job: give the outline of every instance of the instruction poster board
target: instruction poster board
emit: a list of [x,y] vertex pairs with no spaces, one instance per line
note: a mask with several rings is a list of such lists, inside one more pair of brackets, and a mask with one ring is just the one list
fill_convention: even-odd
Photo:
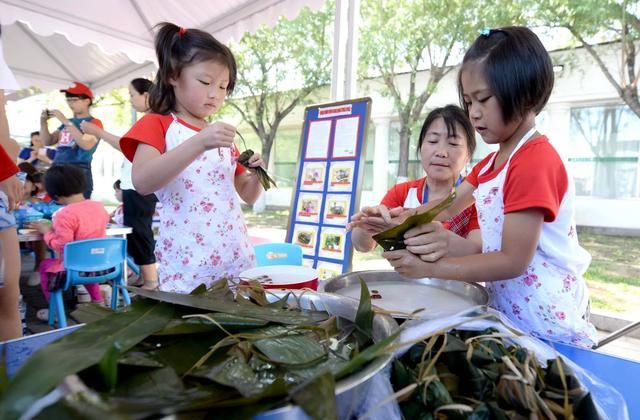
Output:
[[353,100],[307,107],[301,137],[299,156],[286,241],[302,246],[304,264],[318,269],[321,279],[327,279],[351,270],[353,251],[350,232],[346,232],[346,225],[350,218],[360,207],[360,195],[363,183],[367,131],[371,105],[371,98],[362,98]]

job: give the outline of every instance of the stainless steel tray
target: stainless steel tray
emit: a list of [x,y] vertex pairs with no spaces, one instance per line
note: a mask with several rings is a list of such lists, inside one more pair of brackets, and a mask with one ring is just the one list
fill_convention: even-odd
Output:
[[360,295],[360,279],[364,280],[372,295],[377,294],[378,298],[372,297],[372,304],[389,312],[396,318],[404,318],[411,317],[424,319],[440,317],[451,315],[471,306],[484,305],[488,303],[488,295],[484,288],[480,285],[458,281],[431,278],[413,279],[406,279],[394,271],[361,271],[344,274],[322,283],[320,289],[327,293],[333,293],[357,299]]

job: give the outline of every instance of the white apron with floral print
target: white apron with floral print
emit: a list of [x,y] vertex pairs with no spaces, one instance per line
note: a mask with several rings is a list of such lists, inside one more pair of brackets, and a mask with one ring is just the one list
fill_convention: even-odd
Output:
[[[155,253],[159,266],[159,289],[164,291],[188,293],[202,283],[209,286],[221,278],[237,277],[240,272],[255,266],[255,254],[248,240],[247,230],[234,184],[236,160],[228,147],[206,151],[168,184],[155,193],[162,205],[161,226],[155,249]],[[169,151],[197,133],[174,117],[174,121],[169,127],[166,134],[166,150]]]
[[[588,347],[595,345],[596,331],[588,321],[588,293],[582,276],[590,261],[590,255],[578,245],[573,212],[574,182],[570,176],[569,184],[555,221],[543,224],[541,235],[534,257],[523,275],[509,280],[487,282],[486,287],[490,298],[489,305],[506,315],[522,330],[537,337]],[[506,176],[512,157],[535,132],[535,127],[521,140],[498,175],[489,181],[480,184],[474,193],[482,239],[484,253],[501,251],[504,218],[503,190]],[[481,175],[491,170],[495,159],[495,155],[479,173]]]

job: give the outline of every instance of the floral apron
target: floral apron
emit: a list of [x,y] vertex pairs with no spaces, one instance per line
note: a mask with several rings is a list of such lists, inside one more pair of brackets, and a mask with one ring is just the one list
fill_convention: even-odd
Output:
[[[202,283],[209,286],[219,279],[237,277],[240,272],[255,266],[255,254],[250,243],[239,200],[234,185],[236,161],[230,148],[220,148],[207,151],[201,155],[168,184],[156,193],[162,207],[160,232],[156,243],[155,252],[159,267],[159,289],[164,291],[188,293]],[[175,119],[166,132],[166,151],[171,150],[198,132]]]
[[[588,292],[580,273],[574,272],[557,264],[537,246],[535,255],[523,275],[509,280],[486,282],[486,289],[490,297],[489,305],[507,316],[518,327],[525,332],[537,337],[591,348],[595,343],[596,333],[594,328],[588,321]],[[519,143],[498,175],[489,181],[480,184],[474,193],[483,245],[483,253],[501,251],[504,217],[504,207],[503,192],[506,176],[512,157],[535,132],[535,126]],[[563,240],[575,242],[576,253],[583,249],[578,247],[574,224]],[[479,173],[482,174],[492,169],[497,153]],[[543,228],[541,242],[546,232]],[[568,191],[566,198],[572,198]]]

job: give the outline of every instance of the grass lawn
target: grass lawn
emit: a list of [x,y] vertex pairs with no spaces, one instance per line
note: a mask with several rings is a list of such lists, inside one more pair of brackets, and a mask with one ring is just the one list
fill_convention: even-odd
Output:
[[[631,319],[640,319],[640,237],[611,236],[584,232],[579,232],[579,238],[582,246],[592,254],[592,262],[585,276],[589,286],[593,309],[607,311]],[[248,226],[286,229],[289,221],[289,209],[269,209],[261,214],[255,214],[248,208],[244,210]],[[354,256],[354,261],[363,261],[380,259],[381,249],[377,247],[373,252],[364,254],[356,252]]]

